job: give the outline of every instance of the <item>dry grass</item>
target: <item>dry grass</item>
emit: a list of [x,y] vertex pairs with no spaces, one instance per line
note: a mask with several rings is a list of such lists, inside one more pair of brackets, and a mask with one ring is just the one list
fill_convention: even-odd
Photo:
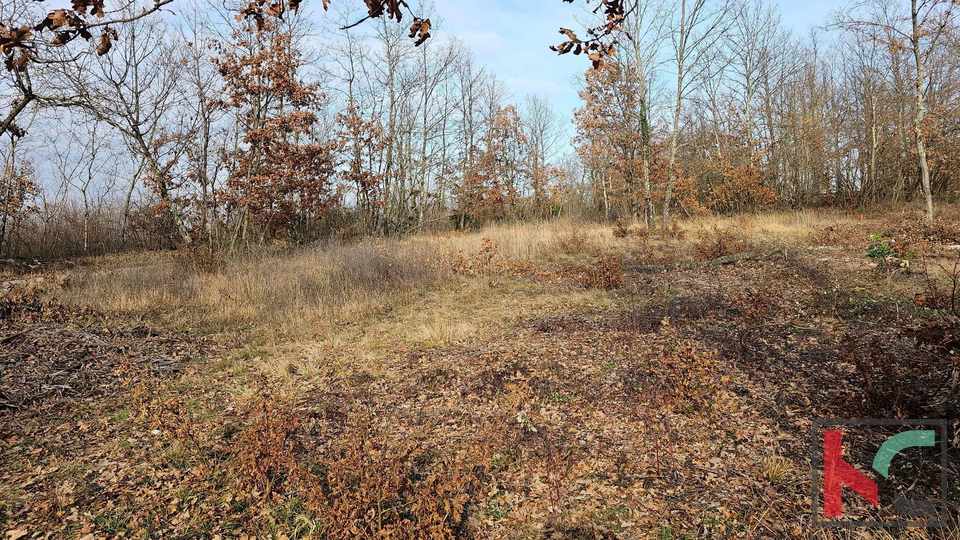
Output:
[[359,372],[377,370],[382,361],[399,349],[437,349],[496,336],[523,314],[548,314],[574,306],[608,306],[613,299],[607,291],[558,286],[552,280],[530,280],[508,275],[458,276],[451,271],[451,259],[476,253],[488,239],[497,245],[497,256],[506,260],[526,260],[552,267],[594,263],[596,254],[622,252],[625,240],[616,240],[606,225],[557,222],[495,225],[476,232],[382,240],[281,251],[264,251],[228,257],[216,270],[204,273],[171,253],[113,256],[87,260],[71,273],[73,286],[56,294],[65,304],[144,317],[152,321],[196,332],[234,336],[246,344],[228,368],[241,374],[253,369],[285,384],[312,379],[328,368]]
[[791,461],[781,456],[767,456],[761,463],[761,468],[763,476],[769,483],[776,485],[782,484],[792,479],[796,476],[796,471]]
[[439,270],[430,265],[430,253],[423,247],[384,241],[364,243],[352,246],[304,249],[296,252],[264,252],[241,255],[227,259],[221,268],[213,272],[198,272],[173,259],[103,269],[75,276],[74,285],[64,296],[65,302],[111,311],[156,314],[175,324],[186,324],[213,331],[254,328],[278,335],[312,333],[333,320],[365,313],[385,296],[401,294],[426,287],[440,276]]
[[[320,334],[339,323],[375,317],[380,309],[399,307],[451,275],[442,262],[445,256],[475,252],[486,238],[496,243],[501,257],[514,260],[553,261],[567,257],[558,246],[574,235],[581,239],[580,249],[591,251],[612,247],[612,237],[604,227],[592,226],[584,229],[564,222],[546,223],[496,225],[475,233],[368,241],[352,245],[333,245],[290,251],[263,251],[226,257],[222,265],[210,273],[198,270],[173,255],[114,256],[86,262],[83,270],[72,272],[74,286],[60,295],[65,303],[103,310],[154,316],[168,323],[211,332],[252,329],[271,336],[302,337]],[[452,334],[466,329],[435,322],[445,319],[438,316],[419,322],[422,342],[448,343]]]
[[781,212],[729,217],[705,217],[681,223],[688,239],[695,242],[705,236],[710,236],[714,230],[734,230],[748,239],[760,243],[800,244],[806,241],[812,231],[816,231],[830,226],[845,225],[849,226],[859,222],[859,215],[835,210],[804,210],[797,212]]
[[[526,260],[553,267],[591,262],[607,254],[622,254],[642,244],[652,254],[680,251],[682,256],[695,257],[688,247],[707,241],[718,230],[734,230],[746,241],[799,242],[808,231],[855,218],[834,213],[808,211],[733,218],[704,218],[680,223],[683,241],[670,238],[615,238],[610,226],[562,221],[497,224],[474,233],[421,236],[281,251],[266,250],[226,257],[220,267],[207,273],[168,253],[112,256],[82,261],[79,269],[71,272],[73,287],[58,294],[64,303],[103,310],[144,315],[169,324],[212,333],[241,331],[279,339],[329,336],[345,323],[378,320],[385,310],[401,309],[452,278],[444,259],[478,251],[486,238],[496,244],[499,256],[508,260]],[[458,335],[472,334],[477,323],[457,321],[457,315],[464,313],[462,305],[445,306],[442,300],[428,307],[436,313],[404,321],[412,341],[440,347],[455,342]]]
[[591,223],[580,223],[560,220],[556,221],[525,223],[517,222],[492,225],[473,233],[455,233],[439,236],[422,236],[410,238],[409,242],[414,245],[429,245],[434,251],[442,253],[475,252],[480,248],[484,238],[497,244],[500,255],[508,259],[541,262],[562,262],[574,257],[606,251],[614,250],[622,246],[623,242],[614,237],[610,228],[601,224]]
[[434,313],[416,328],[414,338],[417,345],[424,348],[443,348],[448,347],[463,339],[472,337],[476,332],[476,328],[470,321],[463,321],[457,322],[457,316],[451,317]]
[[262,372],[277,379],[311,379],[323,365],[373,365],[396,348],[441,348],[496,335],[520,313],[541,314],[573,305],[601,305],[612,301],[609,291],[552,286],[549,280],[515,279],[509,276],[454,276],[450,260],[474,253],[493,242],[501,259],[530,261],[541,267],[556,269],[584,267],[611,254],[642,262],[702,258],[695,247],[715,240],[718,230],[734,231],[744,245],[763,242],[801,243],[811,232],[839,223],[852,223],[856,218],[838,213],[807,211],[731,218],[712,217],[679,222],[677,235],[615,238],[613,226],[563,221],[497,224],[475,232],[368,241],[345,245],[333,244],[293,250],[267,250],[228,257],[213,271],[198,270],[170,252],[112,256],[85,260],[71,274],[73,286],[57,294],[65,304],[146,317],[152,321],[203,333],[240,335]]

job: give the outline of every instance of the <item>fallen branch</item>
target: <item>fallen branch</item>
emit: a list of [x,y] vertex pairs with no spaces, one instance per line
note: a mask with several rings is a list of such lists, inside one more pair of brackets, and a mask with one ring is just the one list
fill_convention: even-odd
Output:
[[12,293],[14,290],[21,289],[27,289],[33,286],[41,286],[46,280],[42,277],[30,278],[0,282],[0,297],[5,297]]

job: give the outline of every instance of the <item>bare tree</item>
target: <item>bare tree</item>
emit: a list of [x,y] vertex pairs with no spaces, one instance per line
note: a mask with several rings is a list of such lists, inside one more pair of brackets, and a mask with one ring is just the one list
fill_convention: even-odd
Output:
[[[10,130],[23,131],[14,122],[34,102],[49,106],[69,105],[70,101],[63,101],[60,96],[36,85],[33,74],[35,68],[60,63],[74,64],[89,54],[103,55],[110,51],[113,40],[117,38],[117,30],[159,11],[174,0],[155,0],[152,4],[122,3],[114,10],[108,9],[103,0],[77,0],[72,3],[72,9],[56,9],[45,14],[37,2],[14,0],[0,5],[0,53],[3,57],[6,71],[12,76],[7,82],[7,91],[13,94],[9,107],[0,110],[0,135]],[[98,36],[94,50],[85,42],[93,40],[95,32]],[[77,38],[82,38],[83,45],[73,46]]]
[[939,42],[955,22],[956,2],[952,0],[911,0],[909,18],[898,3],[891,0],[873,0],[866,3],[854,4],[845,10],[837,13],[834,20],[837,26],[851,30],[870,39],[885,39],[890,47],[907,46],[911,52],[914,65],[913,74],[914,107],[913,116],[913,133],[918,162],[921,189],[923,193],[926,219],[933,222],[934,211],[924,123],[926,112],[927,71],[929,62]]
[[0,173],[0,253],[8,253],[10,249],[11,239],[15,234],[23,220],[34,209],[31,203],[38,191],[32,162],[24,154],[20,141],[21,137],[9,131],[5,137],[8,143],[1,153],[3,160],[3,167]]
[[668,172],[662,211],[662,223],[665,228],[669,223],[673,192],[677,177],[677,161],[681,132],[681,115],[685,99],[703,83],[703,76],[707,71],[718,52],[716,45],[723,39],[731,24],[736,5],[726,0],[712,2],[708,0],[678,0],[673,19],[670,24],[672,40],[672,69],[676,78],[674,102],[672,111],[671,134],[669,143]]
[[545,208],[547,194],[547,185],[550,175],[550,164],[555,158],[565,131],[560,119],[546,98],[538,95],[528,95],[525,99],[521,117],[523,121],[526,141],[528,163],[527,167],[533,199],[533,211],[539,215],[543,215]]
[[[104,127],[97,120],[74,116],[65,121],[61,118],[61,130],[48,140],[53,150],[53,157],[60,182],[71,187],[80,194],[82,205],[82,244],[83,253],[90,253],[90,233],[95,191],[109,191],[111,185],[103,185],[107,180],[106,170],[112,164],[105,154],[109,138],[103,135]],[[68,129],[66,122],[76,125],[81,125],[80,129]]]
[[637,95],[639,106],[639,126],[641,138],[641,151],[645,221],[648,227],[655,227],[656,222],[654,205],[652,197],[651,166],[653,133],[651,125],[652,107],[652,88],[664,60],[662,56],[664,47],[669,36],[666,31],[668,16],[660,2],[638,1],[636,6],[626,18],[627,35],[632,47],[623,49],[632,54],[630,59],[636,70],[636,79],[639,84]]
[[179,87],[184,74],[181,45],[172,45],[165,37],[165,27],[159,18],[141,18],[123,27],[119,47],[102,57],[85,62],[63,64],[63,95],[70,95],[72,104],[121,132],[131,152],[144,160],[148,174],[148,184],[157,193],[162,206],[174,225],[182,242],[189,245],[192,241],[180,203],[174,196],[176,186],[171,172],[187,149],[184,133],[190,129],[182,124],[186,118],[179,113],[184,97]]
[[760,0],[748,0],[741,8],[732,28],[726,35],[728,43],[725,49],[728,64],[735,75],[730,82],[741,102],[744,115],[744,134],[750,154],[749,159],[752,164],[756,164],[757,152],[756,153],[757,139],[755,131],[755,102],[760,91],[760,85],[763,74],[769,71],[771,63],[775,61],[775,42],[782,38],[780,15],[772,6],[767,6]]

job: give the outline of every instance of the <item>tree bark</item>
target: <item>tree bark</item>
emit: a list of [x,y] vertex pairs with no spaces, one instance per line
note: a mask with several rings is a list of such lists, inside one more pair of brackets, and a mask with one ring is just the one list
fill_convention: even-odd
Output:
[[912,32],[911,39],[916,67],[916,74],[915,89],[916,95],[914,125],[914,131],[921,175],[921,182],[924,198],[926,220],[931,223],[934,219],[934,212],[929,169],[927,160],[925,139],[922,126],[925,114],[925,106],[923,82],[924,78],[924,66],[921,55],[920,48],[921,31],[918,19],[918,13],[917,0],[911,0],[912,6]]
[[662,225],[664,230],[669,229],[670,209],[672,202],[673,188],[676,181],[676,164],[679,139],[679,127],[683,94],[683,90],[687,34],[688,30],[687,23],[686,0],[681,0],[681,8],[677,54],[677,84],[673,115],[672,131],[670,141],[667,184],[665,191],[662,214]]

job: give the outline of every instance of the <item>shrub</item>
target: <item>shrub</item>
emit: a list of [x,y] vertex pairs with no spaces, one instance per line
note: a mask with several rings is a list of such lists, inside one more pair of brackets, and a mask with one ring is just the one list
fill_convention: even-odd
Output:
[[452,539],[457,538],[466,518],[466,509],[476,479],[461,460],[426,451],[414,443],[393,441],[372,429],[357,429],[349,432],[337,450],[337,456],[323,466],[325,501],[317,510],[322,514],[328,536],[331,540],[359,538],[421,538]]
[[391,439],[371,425],[368,418],[356,418],[351,422],[355,427],[328,441],[323,452],[308,453],[302,443],[302,419],[291,404],[267,393],[248,410],[249,425],[234,445],[233,468],[243,487],[255,489],[261,494],[282,493],[287,499],[302,507],[296,513],[309,516],[311,527],[332,540],[359,538],[434,538],[440,540],[460,537],[476,482],[475,465],[461,455],[441,455],[413,441]]
[[581,284],[588,289],[598,289],[611,290],[623,287],[625,280],[624,272],[622,266],[622,259],[615,256],[603,256],[592,266],[581,267],[578,277]]
[[633,226],[629,225],[629,222],[623,219],[619,219],[615,223],[612,230],[613,236],[618,239],[631,238],[635,238],[643,240],[649,238],[651,234],[649,229],[644,226]]
[[753,247],[749,241],[740,233],[731,229],[721,229],[715,227],[693,244],[698,260],[705,261],[710,261],[718,258],[743,252],[750,251]]
[[559,248],[561,252],[567,255],[576,255],[586,253],[592,249],[590,243],[585,235],[577,229],[558,237],[557,242]]
[[629,236],[631,231],[629,225],[627,221],[623,219],[618,219],[614,224],[612,232],[614,237],[619,239],[625,238]]
[[483,237],[478,251],[472,254],[465,255],[461,252],[452,263],[452,269],[454,273],[462,275],[472,275],[470,276],[482,275],[495,268],[499,255],[499,243]]
[[758,209],[775,205],[778,200],[777,192],[765,184],[761,174],[754,167],[735,167],[721,166],[717,168],[721,178],[721,183],[710,191],[707,198],[708,206],[715,211],[725,213],[732,213]]
[[892,256],[896,256],[897,252],[893,248],[890,242],[877,233],[872,233],[869,237],[870,244],[868,245],[867,257],[877,260],[884,260]]
[[221,269],[224,265],[222,254],[206,246],[194,246],[192,247],[184,248],[176,253],[176,260],[187,269],[195,273],[212,273]]
[[276,488],[282,490],[287,486],[295,486],[304,482],[306,472],[298,462],[297,454],[301,452],[293,436],[299,427],[301,419],[294,413],[292,407],[270,395],[261,397],[247,412],[252,421],[236,442],[234,457],[234,467],[239,476],[244,479],[249,486],[269,492]]

